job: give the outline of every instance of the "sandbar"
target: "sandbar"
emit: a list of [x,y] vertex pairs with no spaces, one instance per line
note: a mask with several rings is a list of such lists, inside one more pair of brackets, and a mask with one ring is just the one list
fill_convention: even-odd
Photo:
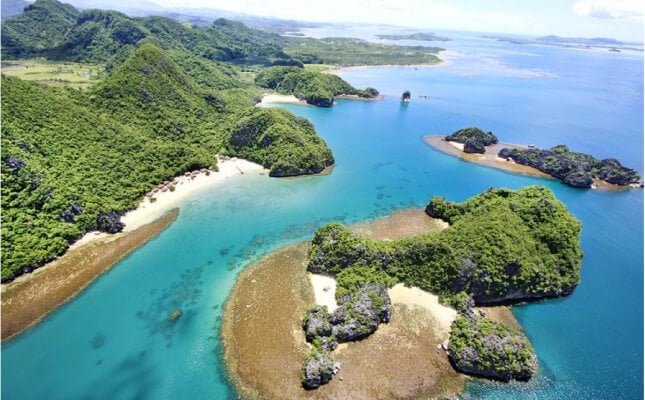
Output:
[[500,142],[494,145],[487,146],[484,154],[472,153],[464,153],[462,144],[444,140],[444,136],[440,135],[428,135],[424,137],[425,143],[442,152],[462,159],[466,161],[478,164],[484,166],[518,174],[539,177],[549,179],[556,179],[549,175],[532,167],[518,164],[513,161],[508,161],[502,158],[497,155],[502,148],[512,148],[525,149],[529,147],[515,144]]

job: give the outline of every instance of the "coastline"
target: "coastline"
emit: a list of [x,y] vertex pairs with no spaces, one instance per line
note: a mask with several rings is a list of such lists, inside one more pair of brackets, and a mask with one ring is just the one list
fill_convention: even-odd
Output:
[[[286,95],[271,93],[264,93],[262,97],[260,102],[255,105],[261,107],[265,107],[271,104],[292,104],[309,107],[314,107],[313,105],[309,104],[304,100],[299,99],[293,95]],[[340,100],[338,99],[357,101],[380,101],[384,100],[384,96],[380,95],[374,98],[364,98],[357,95],[339,95],[334,97],[334,100]]]
[[1,334],[3,342],[16,336],[38,323],[57,308],[71,300],[93,282],[97,278],[130,253],[157,236],[175,221],[180,211],[175,208],[158,220],[140,227],[128,233],[121,233],[100,241],[96,240],[69,250],[60,258],[29,274],[28,279],[18,279],[2,287],[2,321]]
[[458,52],[447,50],[443,50],[436,54],[440,61],[433,64],[387,64],[365,65],[342,66],[338,65],[329,65],[327,69],[322,72],[337,75],[342,73],[356,70],[360,70],[376,68],[432,68],[445,67],[450,64],[453,57]]
[[[375,333],[363,340],[341,345],[334,353],[334,358],[342,367],[335,379],[316,390],[307,391],[301,387],[300,372],[304,357],[309,348],[305,341],[301,320],[305,311],[317,302],[333,299],[332,289],[333,277],[307,273],[306,266],[310,241],[284,247],[266,255],[243,270],[225,304],[221,333],[225,365],[230,379],[241,398],[289,398],[312,399],[361,398],[377,399],[402,398],[433,398],[456,395],[463,390],[467,378],[454,371],[445,353],[437,348],[446,338],[454,309],[433,302],[432,294],[397,284],[392,288],[394,313],[390,323],[381,325]],[[422,208],[397,211],[386,218],[351,226],[356,232],[387,240],[423,233],[446,227],[426,215]],[[324,293],[326,299],[318,300],[316,290]]]
[[[537,169],[530,166],[519,164],[511,160],[505,160],[497,155],[502,148],[528,149],[528,146],[502,142],[490,146],[486,146],[486,150],[484,154],[472,153],[467,153],[463,152],[463,144],[450,141],[445,141],[443,135],[427,135],[423,137],[424,142],[434,148],[446,154],[461,158],[466,161],[481,165],[487,167],[498,169],[512,173],[556,180],[556,178]],[[639,188],[641,185],[617,185],[595,178],[593,178],[593,186],[589,189],[615,192]]]
[[2,301],[2,320],[1,339],[4,341],[13,337],[39,322],[58,307],[71,300],[103,273],[127,255],[158,235],[176,219],[179,213],[178,206],[181,201],[195,193],[233,176],[249,172],[262,173],[267,172],[262,166],[243,159],[231,158],[218,160],[218,170],[180,176],[170,180],[173,184],[174,190],[159,191],[151,196],[144,197],[137,208],[125,214],[121,219],[125,226],[122,232],[114,234],[95,231],[89,232],[70,246],[63,255],[28,274],[23,274],[11,282],[1,285]]
[[485,154],[471,153],[466,153],[461,150],[463,147],[456,143],[445,141],[443,135],[427,135],[422,138],[426,144],[446,154],[460,158],[466,161],[481,165],[487,167],[498,169],[513,173],[549,179],[555,179],[555,178],[532,167],[518,164],[514,162],[503,159],[496,155],[503,147],[524,149],[528,147],[515,144],[500,142],[495,145],[487,146]]
[[263,93],[262,97],[260,102],[255,105],[261,107],[265,106],[269,104],[293,104],[310,107],[311,105],[302,100],[299,99],[293,95],[285,95],[273,93]]

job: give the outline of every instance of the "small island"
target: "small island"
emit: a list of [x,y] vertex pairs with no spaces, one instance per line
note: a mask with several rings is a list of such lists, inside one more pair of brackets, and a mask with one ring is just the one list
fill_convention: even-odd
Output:
[[[401,327],[401,317],[407,326],[416,326],[409,309],[402,308],[398,290],[416,290],[416,296],[438,296],[439,301],[432,317],[437,325],[446,308],[449,324],[443,334],[432,334],[434,353],[445,358],[420,372],[429,376],[440,374],[452,385],[450,391],[444,391],[437,384],[425,383],[421,392],[416,382],[398,374],[398,358],[387,361],[397,372],[398,385],[413,385],[396,389],[410,399],[453,394],[460,385],[456,377],[444,369],[447,361],[457,373],[503,381],[530,379],[538,371],[537,356],[528,339],[513,322],[494,318],[481,308],[565,296],[572,293],[579,281],[582,252],[580,248],[580,224],[546,187],[532,186],[517,190],[491,189],[462,203],[455,203],[433,196],[422,215],[412,214],[402,225],[414,225],[427,218],[448,224],[437,229],[371,238],[338,223],[327,224],[317,231],[311,243],[287,248],[267,257],[270,262],[244,272],[227,303],[223,332],[226,366],[242,392],[270,396],[277,392],[303,398],[333,398],[341,393],[350,398],[360,393],[369,393],[382,385],[393,385],[393,377],[374,379],[380,372],[375,360],[383,360],[383,355],[401,340],[416,351],[423,341]],[[303,257],[307,258],[306,268],[309,273],[335,280],[335,307],[332,311],[316,297],[316,306],[311,306],[310,287],[304,274]],[[299,378],[286,376],[277,384],[272,373],[262,367],[270,359],[283,365],[283,372],[296,370],[297,355],[301,363]],[[285,332],[264,338],[276,326],[301,327],[298,334]],[[268,307],[258,293],[272,293],[276,297],[276,291],[282,293]],[[253,346],[263,349],[265,340],[279,352],[255,351]],[[372,379],[334,383],[344,377],[368,377]],[[364,358],[369,358],[374,370],[364,371]],[[301,276],[291,284],[283,276]],[[418,373],[413,362],[407,375]],[[383,347],[383,334],[391,345]],[[271,283],[274,276],[281,276],[275,284]]]
[[443,41],[441,42],[451,41],[452,39],[445,37],[438,36],[433,33],[418,32],[411,34],[377,34],[376,37],[380,39],[393,40],[406,40],[429,41]]
[[531,145],[525,146],[499,142],[497,137],[491,132],[487,132],[475,127],[471,127],[458,130],[449,136],[426,136],[424,141],[433,147],[448,154],[454,155],[471,162],[516,173],[557,179],[566,184],[578,188],[595,188],[607,190],[615,190],[642,187],[641,175],[636,171],[623,165],[617,160],[612,158],[600,160],[584,153],[570,151],[566,145],[559,145],[549,149],[540,149]]
[[320,107],[331,107],[336,97],[364,99],[377,99],[380,91],[369,87],[363,90],[357,89],[338,76],[295,66],[274,66],[263,70],[256,76],[255,83],[261,87],[275,90],[279,93],[293,95],[299,99],[303,100],[308,104]]

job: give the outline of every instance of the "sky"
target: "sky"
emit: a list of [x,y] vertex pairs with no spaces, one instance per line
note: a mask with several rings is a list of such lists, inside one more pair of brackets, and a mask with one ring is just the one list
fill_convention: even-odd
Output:
[[150,0],[165,7],[214,8],[255,15],[303,21],[374,23],[423,28],[427,30],[437,29],[520,34],[535,36],[550,34],[584,37],[609,37],[631,41],[643,42],[643,12],[645,8],[645,0],[268,0]]

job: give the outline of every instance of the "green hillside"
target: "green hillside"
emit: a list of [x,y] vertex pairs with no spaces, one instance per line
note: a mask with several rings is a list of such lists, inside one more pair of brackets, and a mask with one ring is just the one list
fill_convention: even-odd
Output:
[[[162,181],[187,171],[215,165],[215,153],[248,157],[265,165],[274,176],[295,175],[317,172],[334,161],[331,152],[310,123],[286,111],[253,107],[248,89],[231,88],[222,90],[203,89],[178,65],[153,43],[144,43],[102,81],[87,91],[48,87],[14,78],[2,76],[2,235],[3,241],[2,280],[6,281],[59,255],[82,234],[93,229],[115,232],[121,229],[119,215],[135,206],[145,193]],[[260,134],[241,141],[243,133],[252,131]],[[265,122],[256,125],[258,117]]]

